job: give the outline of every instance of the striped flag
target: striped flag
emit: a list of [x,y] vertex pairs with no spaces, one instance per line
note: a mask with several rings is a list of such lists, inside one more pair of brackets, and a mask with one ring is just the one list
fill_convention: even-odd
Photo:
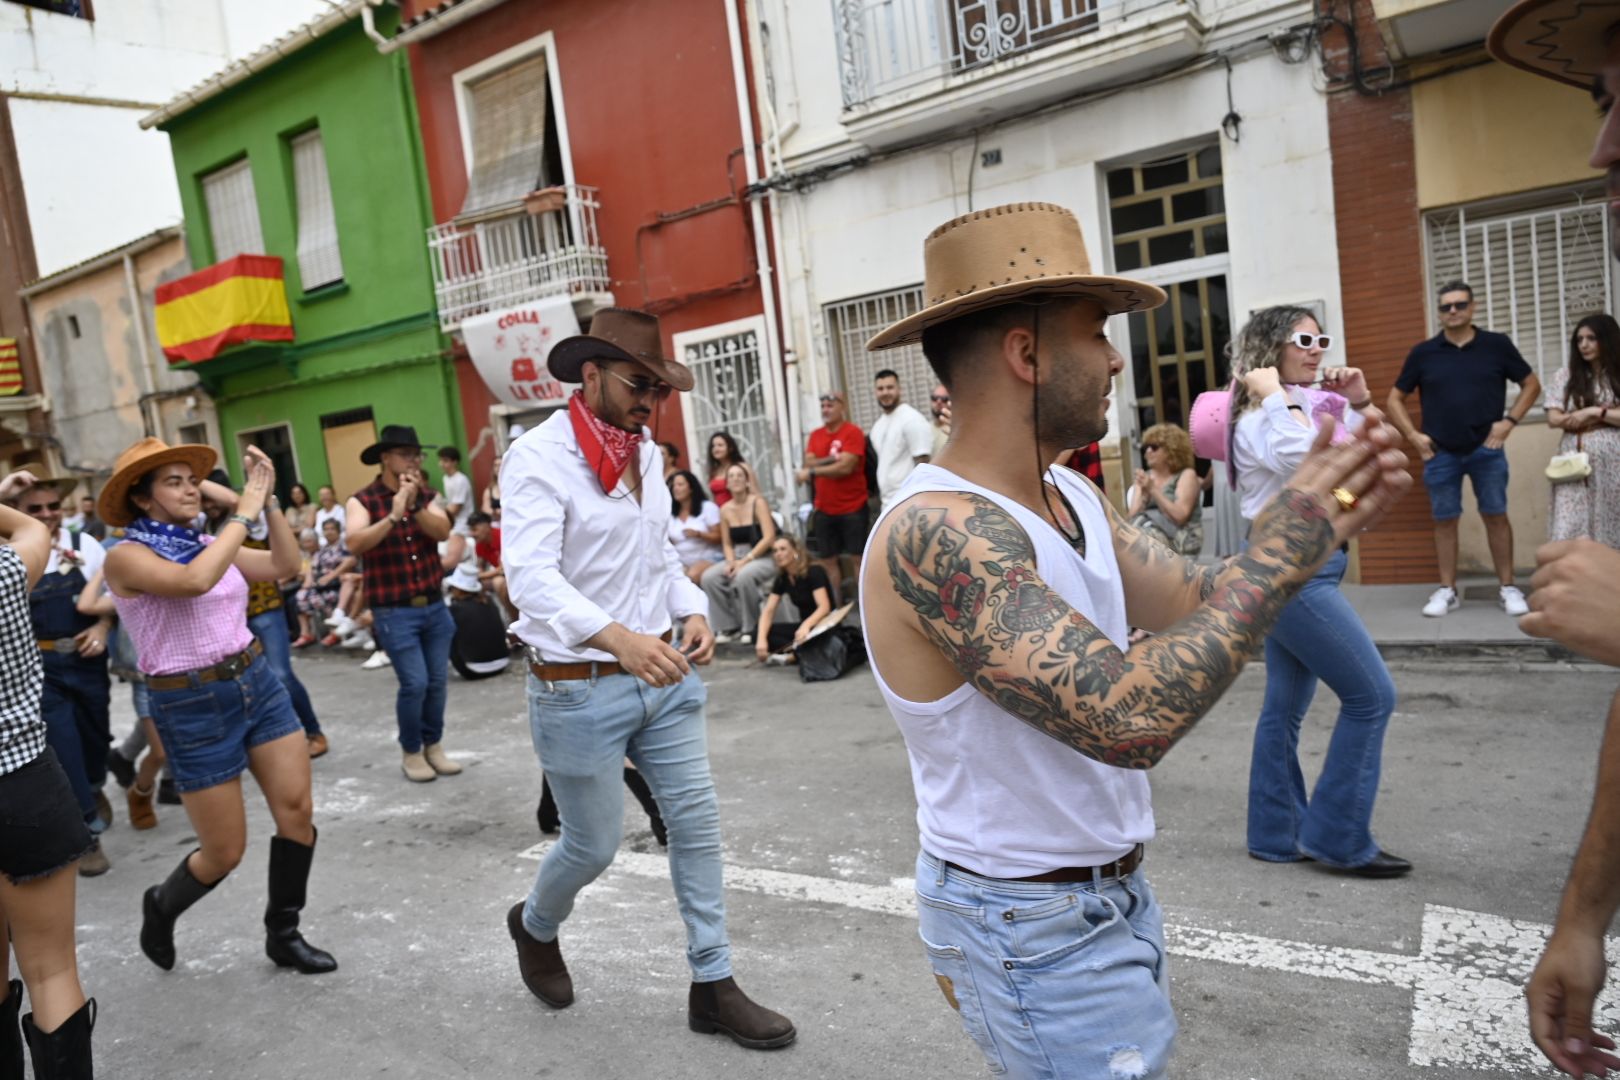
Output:
[[228,346],[250,341],[292,341],[294,337],[284,283],[283,259],[273,256],[242,254],[155,288],[156,327],[160,345],[170,362],[199,362],[213,358]]
[[23,380],[17,340],[8,338],[0,338],[0,396],[14,396],[20,394],[23,388]]

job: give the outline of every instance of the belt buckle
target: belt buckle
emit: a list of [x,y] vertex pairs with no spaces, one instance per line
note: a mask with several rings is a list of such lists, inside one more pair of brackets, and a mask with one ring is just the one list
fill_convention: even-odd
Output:
[[74,654],[77,650],[77,645],[74,639],[70,637],[54,639],[51,646],[53,652],[64,655],[69,654]]
[[413,607],[426,607],[429,602],[429,597],[424,594],[410,597],[409,605]]

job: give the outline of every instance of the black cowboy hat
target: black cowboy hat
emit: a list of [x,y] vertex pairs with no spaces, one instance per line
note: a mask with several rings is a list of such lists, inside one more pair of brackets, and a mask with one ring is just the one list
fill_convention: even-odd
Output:
[[377,442],[366,448],[360,454],[361,464],[374,465],[379,464],[382,453],[388,450],[402,448],[427,449],[436,449],[436,446],[424,446],[419,440],[413,426],[389,424],[384,426],[381,436]]

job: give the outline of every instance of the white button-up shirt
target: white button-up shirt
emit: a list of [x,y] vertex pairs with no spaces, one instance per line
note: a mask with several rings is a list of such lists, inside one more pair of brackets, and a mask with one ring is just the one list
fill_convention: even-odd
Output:
[[660,635],[671,628],[673,620],[708,612],[707,596],[686,575],[667,533],[673,505],[662,475],[662,454],[649,436],[640,446],[642,481],[639,502],[628,486],[628,469],[610,497],[603,492],[578,443],[566,408],[521,437],[504,456],[500,477],[502,497],[502,561],[511,600],[520,613],[515,632],[549,662],[612,661],[614,656],[582,644],[615,621],[636,633]]

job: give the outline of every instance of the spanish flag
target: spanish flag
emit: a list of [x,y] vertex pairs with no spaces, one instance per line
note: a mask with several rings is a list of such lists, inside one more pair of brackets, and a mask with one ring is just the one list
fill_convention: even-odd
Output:
[[9,338],[0,338],[0,396],[14,396],[20,394],[23,387],[23,380],[17,341]]
[[228,346],[250,341],[292,341],[294,336],[285,290],[283,260],[275,256],[242,254],[156,288],[156,327],[160,345],[170,362],[198,362],[212,359]]

